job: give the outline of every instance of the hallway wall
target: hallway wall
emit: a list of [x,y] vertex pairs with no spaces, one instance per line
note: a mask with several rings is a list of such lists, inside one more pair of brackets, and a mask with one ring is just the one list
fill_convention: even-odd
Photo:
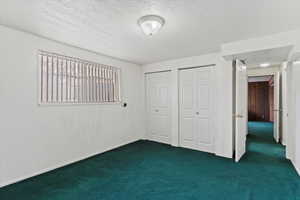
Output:
[[287,147],[287,152],[289,157],[297,170],[299,175],[300,175],[300,146],[299,144],[300,140],[300,136],[299,132],[300,128],[300,89],[296,86],[300,85],[300,63],[293,63],[295,64],[290,64],[288,72],[288,132],[289,136],[287,142],[288,146]]

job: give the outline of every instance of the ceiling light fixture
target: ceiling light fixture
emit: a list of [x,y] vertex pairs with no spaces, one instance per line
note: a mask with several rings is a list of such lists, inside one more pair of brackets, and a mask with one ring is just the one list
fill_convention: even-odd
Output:
[[296,61],[294,61],[293,64],[300,64],[300,60]]
[[272,64],[268,63],[264,63],[260,64],[260,67],[268,67]]
[[165,21],[162,17],[155,15],[148,15],[141,17],[138,21],[138,25],[140,26],[142,30],[146,35],[151,36],[155,34],[162,28],[165,23]]

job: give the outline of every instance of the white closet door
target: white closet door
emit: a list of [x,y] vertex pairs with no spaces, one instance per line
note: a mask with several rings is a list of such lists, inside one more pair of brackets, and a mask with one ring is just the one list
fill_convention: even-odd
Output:
[[170,72],[160,72],[158,73],[152,73],[146,75],[147,92],[147,124],[148,128],[147,139],[158,142],[170,144],[171,136],[171,127],[170,102],[171,104],[170,97]]
[[196,129],[195,116],[195,107],[194,103],[196,99],[195,79],[194,72],[195,74],[195,69],[190,69],[188,70],[184,70],[180,71],[180,89],[179,93],[180,113],[180,132],[179,130],[180,138],[180,146],[186,148],[197,149],[196,132],[195,127]]
[[213,93],[212,72],[212,67],[202,67],[198,68],[183,70],[180,71],[180,89],[179,93],[180,97],[180,146],[187,148],[194,149],[207,152],[213,152],[214,141],[213,134],[213,126],[212,122],[213,116],[212,107]]

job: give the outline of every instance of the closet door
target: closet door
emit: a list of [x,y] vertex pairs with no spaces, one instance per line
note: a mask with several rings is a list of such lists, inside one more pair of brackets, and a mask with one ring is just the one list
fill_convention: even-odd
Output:
[[171,134],[171,127],[170,103],[171,103],[170,98],[170,72],[160,72],[158,73],[146,74],[147,98],[147,125],[148,129],[147,134],[147,139],[158,142],[170,144]]
[[198,68],[183,70],[180,71],[180,89],[179,93],[180,101],[180,146],[187,148],[194,149],[207,152],[213,152],[213,126],[212,121],[213,117],[212,107],[213,93],[212,72],[212,67],[202,67]]

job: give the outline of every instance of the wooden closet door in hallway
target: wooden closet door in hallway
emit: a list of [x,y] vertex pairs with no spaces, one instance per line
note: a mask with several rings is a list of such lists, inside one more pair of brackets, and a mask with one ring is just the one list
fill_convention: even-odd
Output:
[[273,95],[273,87],[270,86],[269,82],[265,81],[263,82],[252,82],[248,83],[248,92],[249,90],[248,99],[248,117],[249,121],[272,121],[273,117],[272,111],[271,108],[273,100],[272,93]]

